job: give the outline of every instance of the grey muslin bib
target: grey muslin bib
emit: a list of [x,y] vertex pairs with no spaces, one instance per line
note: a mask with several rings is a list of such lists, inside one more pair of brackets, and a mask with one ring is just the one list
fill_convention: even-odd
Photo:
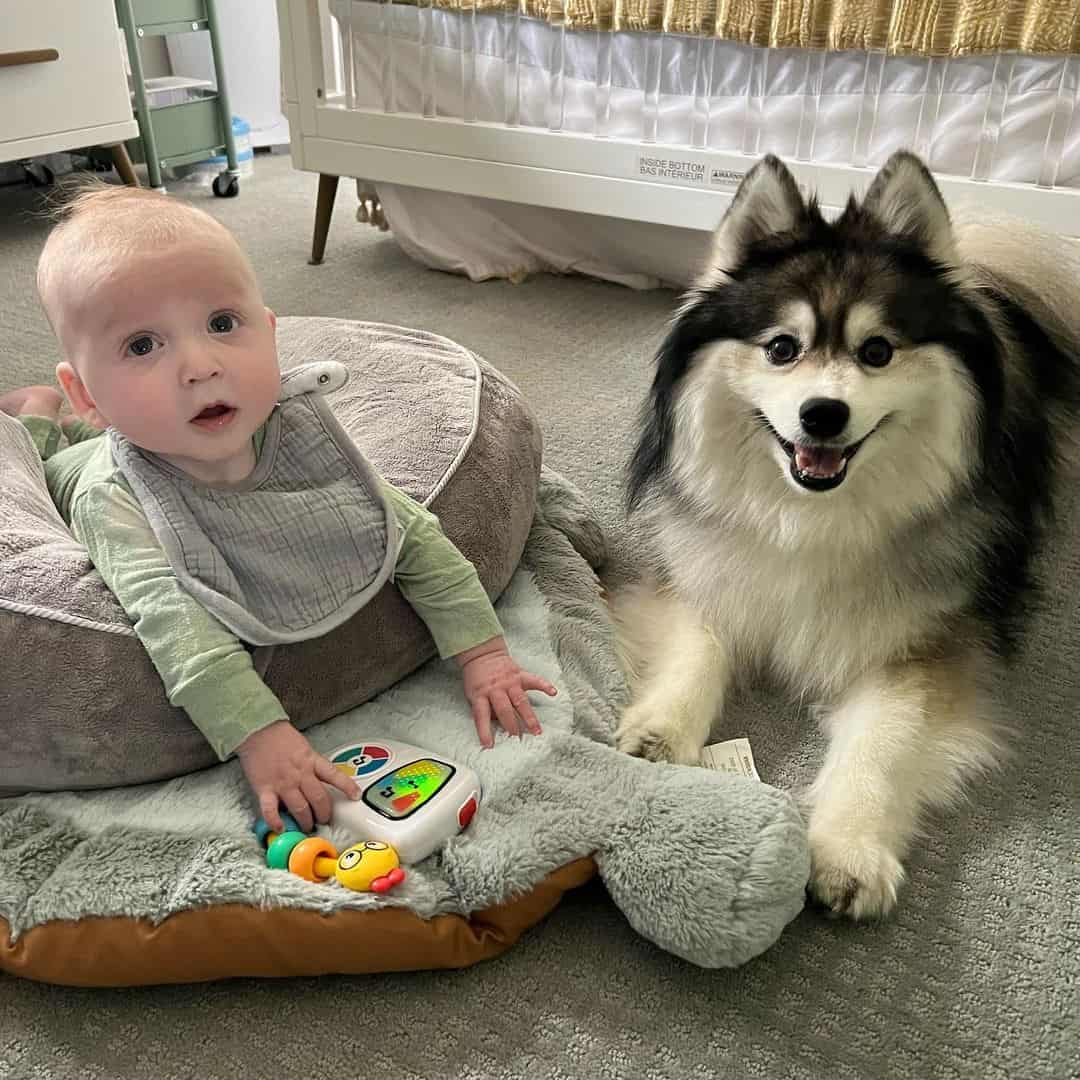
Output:
[[393,512],[376,474],[319,395],[344,385],[349,373],[341,363],[325,362],[303,365],[282,375],[281,399],[267,423],[261,455],[251,476],[236,484],[211,485],[195,479],[155,455],[139,449],[112,428],[109,433],[114,461],[129,483],[183,588],[240,638],[257,646],[292,642],[323,635],[355,614],[391,577],[397,553],[398,536]]

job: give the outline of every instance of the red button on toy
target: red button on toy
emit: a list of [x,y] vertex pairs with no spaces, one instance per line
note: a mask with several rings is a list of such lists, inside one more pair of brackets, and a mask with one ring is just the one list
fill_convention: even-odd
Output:
[[475,795],[471,795],[458,811],[458,820],[460,828],[463,829],[470,823],[477,809],[478,805]]

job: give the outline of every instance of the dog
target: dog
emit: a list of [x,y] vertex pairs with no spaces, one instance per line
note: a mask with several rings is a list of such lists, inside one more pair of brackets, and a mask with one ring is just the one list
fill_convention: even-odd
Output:
[[1080,244],[1014,223],[952,220],[934,179],[917,156],[900,151],[880,170],[863,196],[830,221],[776,157],[765,157],[745,176],[713,239],[708,265],[681,301],[660,350],[627,477],[629,523],[650,553],[646,578],[614,598],[620,645],[633,691],[615,734],[619,749],[651,760],[695,764],[734,682],[751,673],[771,675],[816,709],[829,741],[824,763],[806,794],[812,869],[809,891],[832,911],[858,919],[881,917],[895,906],[905,859],[925,811],[959,802],[967,781],[996,767],[1008,744],[1008,725],[995,716],[986,693],[992,670],[1014,651],[1032,592],[1031,560],[1051,515],[1054,489],[1080,402]]

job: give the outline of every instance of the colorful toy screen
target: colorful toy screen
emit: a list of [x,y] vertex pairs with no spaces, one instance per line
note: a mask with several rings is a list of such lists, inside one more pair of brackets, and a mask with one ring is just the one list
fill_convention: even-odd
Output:
[[417,811],[445,786],[454,774],[454,767],[438,760],[425,758],[412,761],[383,776],[364,791],[363,799],[366,804],[383,816],[393,820],[402,820]]

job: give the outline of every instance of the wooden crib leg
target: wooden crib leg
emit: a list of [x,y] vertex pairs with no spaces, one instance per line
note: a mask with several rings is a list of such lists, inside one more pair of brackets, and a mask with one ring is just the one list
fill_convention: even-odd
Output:
[[138,188],[139,182],[124,143],[116,143],[109,147],[117,173],[126,185]]
[[309,265],[318,265],[322,262],[333,211],[339,176],[320,173],[318,190],[311,258],[309,260]]

